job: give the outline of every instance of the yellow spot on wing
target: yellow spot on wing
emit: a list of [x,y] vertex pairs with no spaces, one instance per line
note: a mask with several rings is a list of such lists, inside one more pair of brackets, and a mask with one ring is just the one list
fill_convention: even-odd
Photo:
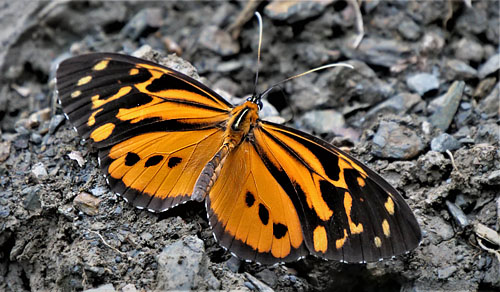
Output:
[[347,231],[348,230],[344,229],[344,237],[340,239],[336,240],[336,248],[338,249],[342,248],[348,236]]
[[87,125],[90,127],[94,125],[96,121],[95,118],[95,117],[99,112],[103,110],[102,107],[101,109],[94,111],[88,119]]
[[380,248],[382,244],[381,239],[377,236],[374,238],[374,242],[377,248]]
[[357,181],[359,186],[362,187],[366,186],[365,185],[365,180],[361,177],[357,177]]
[[83,77],[80,79],[79,80],[77,84],[77,86],[80,86],[86,84],[90,82],[92,78],[92,76],[85,76],[87,77]]
[[100,107],[109,102],[120,98],[124,96],[129,93],[132,89],[132,87],[130,86],[124,86],[114,95],[104,100],[100,100],[99,97],[101,96],[97,95],[96,95],[91,98],[92,102],[92,109],[96,109],[96,108]]
[[108,138],[112,133],[115,127],[116,126],[112,123],[108,123],[99,127],[90,134],[90,139],[91,137],[94,141],[95,142],[99,142]]
[[94,70],[98,71],[103,70],[108,66],[109,60],[105,60],[101,61],[95,65],[94,64],[93,70]]
[[137,75],[139,72],[140,71],[136,68],[132,68],[131,70],[130,68],[129,74],[132,75]]
[[79,90],[72,92],[71,95],[72,98],[75,98],[81,95],[81,91]]
[[385,204],[384,205],[386,209],[389,213],[390,215],[394,215],[394,203],[390,196],[389,196]]
[[352,234],[358,234],[362,232],[363,232],[363,225],[360,223],[356,224],[352,221],[351,217],[352,199],[352,198],[348,192],[345,192],[344,197],[344,206],[345,210],[348,220],[350,229]]
[[383,232],[386,237],[389,237],[390,235],[390,226],[387,220],[385,219],[384,219],[382,224]]
[[327,235],[325,228],[322,226],[317,226],[314,231],[313,234],[314,249],[318,252],[326,252],[328,246],[328,242]]

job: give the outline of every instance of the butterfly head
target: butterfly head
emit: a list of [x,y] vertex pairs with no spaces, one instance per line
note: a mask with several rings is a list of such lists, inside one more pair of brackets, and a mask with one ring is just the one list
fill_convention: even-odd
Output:
[[[247,97],[247,101],[251,102],[257,105],[260,111],[261,109],[262,111],[263,105],[262,101],[263,93],[259,93],[261,94],[255,94],[248,98]],[[268,91],[264,92],[267,93],[267,92]]]

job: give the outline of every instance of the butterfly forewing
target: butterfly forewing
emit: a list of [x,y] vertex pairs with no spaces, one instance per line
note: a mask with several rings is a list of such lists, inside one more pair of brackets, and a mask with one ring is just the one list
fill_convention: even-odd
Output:
[[421,236],[417,221],[399,193],[378,175],[344,152],[321,140],[305,133],[283,126],[265,122],[261,122],[259,127],[255,130],[255,145],[271,173],[280,184],[289,186],[286,190],[292,201],[301,218],[305,241],[310,252],[322,257],[352,262],[372,261],[400,254],[414,248],[419,244]]
[[78,132],[85,138],[89,138],[99,150],[100,163],[113,190],[120,194],[134,205],[157,211],[161,211],[189,199],[194,184],[201,170],[215,152],[222,141],[223,125],[229,117],[230,104],[202,84],[180,73],[147,61],[117,54],[97,53],[71,58],[61,63],[57,71],[57,87],[60,100],[64,111]]

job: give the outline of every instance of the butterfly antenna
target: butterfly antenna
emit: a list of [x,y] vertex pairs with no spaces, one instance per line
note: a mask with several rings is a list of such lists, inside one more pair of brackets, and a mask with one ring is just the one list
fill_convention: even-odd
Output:
[[253,96],[257,95],[256,94],[257,85],[258,81],[259,73],[260,60],[261,50],[262,39],[263,29],[262,18],[259,12],[255,12],[255,16],[257,17],[259,25],[259,34],[258,49],[257,54],[258,52],[257,59],[257,66],[255,80],[254,88],[253,92]]
[[324,65],[307,71],[287,78],[279,82],[274,84],[269,88],[262,93],[260,95],[261,98],[267,95],[273,88],[291,80],[297,78],[304,76],[313,72],[333,67],[346,67],[351,69],[355,69],[352,65],[345,63],[331,63],[333,64]]

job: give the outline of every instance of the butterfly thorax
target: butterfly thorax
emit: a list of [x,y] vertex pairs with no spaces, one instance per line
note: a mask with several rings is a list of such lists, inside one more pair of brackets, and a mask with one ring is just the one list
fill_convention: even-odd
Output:
[[202,201],[209,192],[217,179],[226,159],[231,152],[242,143],[252,130],[256,124],[258,119],[258,112],[259,108],[257,104],[247,100],[245,103],[234,108],[231,112],[230,118],[226,125],[223,142],[219,149],[210,161],[206,165],[200,174],[195,185],[192,196],[192,200]]
[[231,112],[231,117],[228,122],[225,131],[225,135],[224,144],[228,144],[231,149],[239,145],[248,134],[256,123],[258,119],[258,106],[252,102],[248,101],[243,104],[234,108]]

